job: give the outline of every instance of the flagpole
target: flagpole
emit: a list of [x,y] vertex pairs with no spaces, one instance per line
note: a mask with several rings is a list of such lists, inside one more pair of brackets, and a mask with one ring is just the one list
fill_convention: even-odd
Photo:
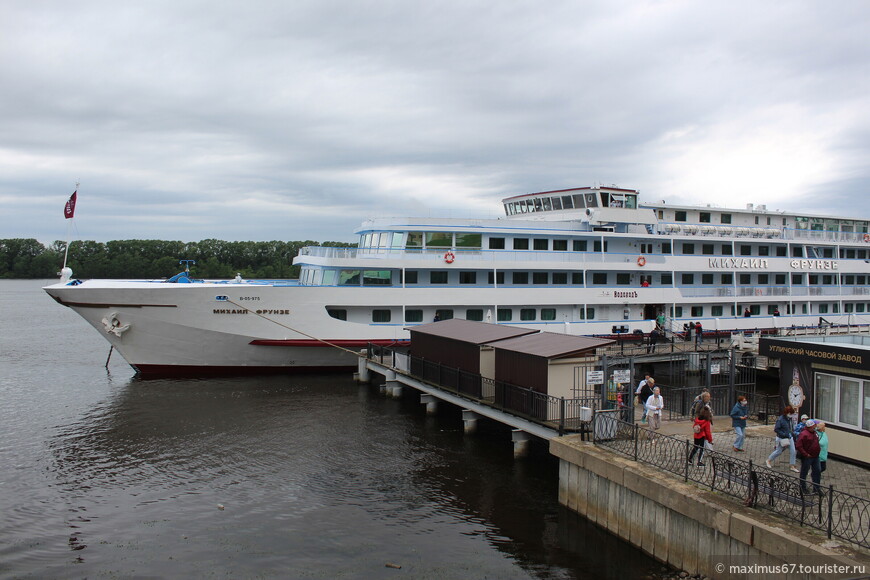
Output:
[[[68,221],[67,228],[67,237],[62,270],[61,271],[61,280],[67,279],[71,278],[72,273],[70,269],[67,268],[67,263],[69,247],[71,242],[72,223]],[[77,193],[80,183],[79,181],[76,181],[76,186],[74,191]],[[70,219],[74,219],[72,216]]]

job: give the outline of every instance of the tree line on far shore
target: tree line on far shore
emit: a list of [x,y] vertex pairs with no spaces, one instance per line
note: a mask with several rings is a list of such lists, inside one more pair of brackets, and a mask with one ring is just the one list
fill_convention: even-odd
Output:
[[[296,241],[239,242],[208,239],[197,242],[189,242],[154,240],[120,240],[103,243],[94,241],[73,241],[70,245],[67,264],[72,269],[74,278],[167,278],[183,270],[180,260],[193,260],[197,263],[191,267],[191,275],[196,278],[232,278],[238,273],[247,278],[287,279],[298,277],[300,267],[292,265],[292,260],[303,246],[357,247],[355,243]],[[39,279],[56,277],[62,266],[66,242],[56,241],[46,246],[35,239],[0,239],[0,279]]]

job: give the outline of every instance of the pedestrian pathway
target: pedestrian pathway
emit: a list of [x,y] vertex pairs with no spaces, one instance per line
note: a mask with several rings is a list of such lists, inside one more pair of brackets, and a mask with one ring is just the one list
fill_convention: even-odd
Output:
[[[730,416],[715,416],[713,422],[714,450],[763,466],[766,459],[774,449],[774,439],[773,424],[765,425],[748,421],[743,452],[735,452],[732,445],[735,438]],[[836,490],[865,498],[870,498],[870,469],[829,458],[826,471],[822,475],[821,483],[825,488],[832,484]],[[664,421],[659,433],[687,439],[693,438],[692,421],[686,420]],[[789,471],[789,455],[786,450],[773,462],[773,469],[785,474],[796,475]],[[640,418],[640,413],[636,411],[636,416]],[[800,460],[796,466],[800,469]],[[831,448],[832,453],[837,452]]]

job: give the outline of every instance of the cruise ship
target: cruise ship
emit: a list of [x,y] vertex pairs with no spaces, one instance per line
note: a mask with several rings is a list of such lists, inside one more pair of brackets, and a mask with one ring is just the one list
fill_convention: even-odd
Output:
[[640,203],[638,190],[595,186],[519,195],[503,199],[504,217],[493,219],[378,218],[365,221],[357,230],[358,248],[305,247],[293,261],[301,267],[299,280],[196,280],[195,271],[164,280],[77,280],[67,275],[44,290],[58,302],[73,309],[101,333],[138,373],[167,375],[312,370],[355,365],[356,353],[369,342],[384,345],[408,341],[408,327],[441,319],[460,318],[577,335],[649,334],[663,319],[668,330],[679,332],[688,321],[701,322],[705,331],[734,331],[816,325],[822,319],[833,324],[863,324],[870,312],[870,221],[848,218],[794,214],[750,204],[744,209]]

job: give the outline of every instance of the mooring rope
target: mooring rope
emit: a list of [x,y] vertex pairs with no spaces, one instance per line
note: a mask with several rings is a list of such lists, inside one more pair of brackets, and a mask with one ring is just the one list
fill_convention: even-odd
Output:
[[362,358],[364,355],[315,336],[310,335],[300,330],[293,328],[278,321],[271,319],[264,315],[243,305],[239,304],[228,298],[225,301],[260,317],[266,320],[293,332],[300,334],[306,337],[323,343],[327,345],[349,353]]

